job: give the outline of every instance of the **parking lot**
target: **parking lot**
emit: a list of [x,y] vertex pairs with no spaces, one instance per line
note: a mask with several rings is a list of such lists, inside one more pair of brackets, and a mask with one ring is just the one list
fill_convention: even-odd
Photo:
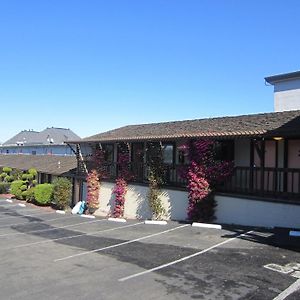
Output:
[[0,269],[1,299],[151,299],[300,299],[300,254],[296,251],[275,247],[273,243],[272,232],[258,229],[224,226],[222,230],[193,227],[186,223],[170,222],[166,225],[147,225],[141,220],[130,220],[125,223],[113,222],[103,218],[85,218],[68,214],[62,215],[48,209],[35,207],[27,204],[24,208],[15,199],[11,204],[4,199],[0,199]]

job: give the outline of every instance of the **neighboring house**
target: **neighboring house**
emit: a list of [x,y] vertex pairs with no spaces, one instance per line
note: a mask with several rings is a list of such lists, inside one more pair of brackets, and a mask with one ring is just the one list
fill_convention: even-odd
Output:
[[74,155],[70,147],[64,143],[70,140],[79,139],[81,138],[72,131],[73,130],[63,128],[59,128],[51,127],[39,132],[31,130],[26,130],[22,131],[1,145],[0,146],[0,154],[20,154],[43,155]]
[[[211,139],[219,141],[221,145],[221,155],[223,159],[232,160],[234,164],[234,172],[224,185],[220,186],[215,197],[218,204],[216,214],[217,222],[261,226],[281,226],[300,227],[300,188],[300,104],[299,110],[229,117],[181,121],[127,126],[82,139],[68,142],[77,154],[78,166],[77,172],[75,202],[86,197],[86,171],[92,170],[91,154],[98,148],[105,150],[105,164],[109,177],[101,183],[99,200],[100,208],[97,213],[101,215],[106,215],[112,212],[113,197],[112,192],[114,185],[113,181],[118,175],[117,157],[119,144],[126,143],[130,152],[131,162],[131,169],[135,177],[131,180],[126,196],[125,217],[130,218],[142,217],[148,219],[151,215],[147,202],[148,184],[148,155],[147,150],[149,143],[158,142],[162,146],[165,172],[165,185],[163,191],[162,201],[168,212],[167,218],[182,220],[186,219],[186,211],[188,203],[188,198],[185,180],[180,177],[179,170],[186,162],[180,146],[192,139]],[[267,77],[266,81],[275,85],[272,77]]]
[[5,155],[0,155],[0,168],[9,167],[20,170],[25,171],[29,170],[31,168],[35,168],[38,173],[37,179],[38,183],[51,183],[54,178],[60,176],[66,177],[70,178],[74,187],[74,177],[76,173],[77,161],[75,156],[58,156],[54,155],[50,156],[38,155],[30,155],[26,156],[20,155],[12,155],[9,154]]

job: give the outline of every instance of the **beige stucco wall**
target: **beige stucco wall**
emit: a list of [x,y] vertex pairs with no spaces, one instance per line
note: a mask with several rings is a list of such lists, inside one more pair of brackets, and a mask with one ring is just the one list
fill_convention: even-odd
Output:
[[274,108],[276,112],[283,111],[295,110],[300,109],[300,79],[293,79],[295,80],[290,80],[278,82],[274,84]]
[[217,217],[216,222],[228,224],[234,224],[267,227],[273,227],[277,226],[282,227],[300,227],[300,205],[285,204],[281,203],[267,202],[256,200],[217,195],[216,198],[217,203],[216,216]]
[[[149,207],[147,198],[148,188],[147,186],[133,185],[128,185],[128,190],[126,196],[125,208],[124,215],[125,218],[134,219],[136,218],[141,219],[147,219],[151,218],[151,212]],[[164,207],[167,213],[163,219],[186,220],[186,213],[188,202],[188,197],[187,192],[183,191],[163,189],[162,192],[161,199]],[[104,182],[101,185],[99,199],[100,207],[95,214],[101,216],[110,216],[112,212],[114,204],[114,195],[111,193],[114,187],[114,183]]]
[[[217,203],[216,212],[216,223],[233,224],[253,226],[270,227],[278,226],[287,227],[300,227],[300,206],[296,205],[261,201],[257,200],[217,195],[215,199]],[[148,188],[145,186],[133,185],[129,185],[126,196],[125,211],[124,217],[128,219],[147,219],[151,218],[151,213],[148,205],[147,196]],[[186,214],[188,202],[187,192],[174,190],[168,190],[163,190],[162,201],[167,213],[165,220],[186,220]],[[101,184],[101,190],[99,199],[100,207],[95,214],[106,217],[111,215],[114,203],[114,195],[112,195],[114,184],[106,182]]]

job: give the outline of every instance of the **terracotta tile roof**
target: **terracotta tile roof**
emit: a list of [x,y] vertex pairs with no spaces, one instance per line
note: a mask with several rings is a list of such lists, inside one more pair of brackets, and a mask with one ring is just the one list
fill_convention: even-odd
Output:
[[300,111],[288,111],[286,112],[266,113],[249,115],[245,115],[230,117],[224,117],[179,121],[147,124],[135,125],[131,125],[112,130],[85,138],[77,142],[98,142],[121,141],[150,140],[158,140],[184,138],[205,137],[228,137],[261,136],[271,134],[281,134],[279,133],[291,134],[300,132],[299,122],[300,118]]
[[43,173],[57,175],[61,175],[66,174],[77,167],[77,162],[75,156],[66,156],[44,155],[16,155],[0,154],[0,168],[5,166],[22,170],[27,170],[31,168],[35,168],[38,171]]

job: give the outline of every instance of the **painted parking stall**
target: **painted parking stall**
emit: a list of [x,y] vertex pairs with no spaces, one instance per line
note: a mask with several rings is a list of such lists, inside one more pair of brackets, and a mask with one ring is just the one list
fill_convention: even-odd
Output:
[[[47,216],[29,217],[27,221],[21,216],[12,219],[8,226],[1,228],[1,224],[6,225],[5,222],[0,223],[0,253],[2,258],[0,279],[3,284],[2,295],[16,295],[25,300],[43,298],[47,295],[58,298],[76,298],[92,297],[105,299],[107,294],[112,299],[136,299],[150,295],[160,299],[187,299],[196,298],[211,299],[238,298],[271,299],[286,299],[291,295],[297,295],[299,288],[298,278],[292,277],[298,275],[297,270],[285,274],[263,267],[273,263],[283,266],[292,266],[296,268],[300,263],[299,252],[272,246],[272,233],[256,229],[236,228],[214,226],[206,228],[170,222],[166,225],[147,225],[142,221],[112,222],[104,218],[87,219],[68,214],[64,215],[53,213]],[[18,291],[14,289],[13,283],[8,280],[11,270],[16,270],[14,276],[18,282]],[[10,206],[11,213],[20,212],[18,207]],[[47,286],[42,280],[47,276]],[[32,288],[30,292],[26,288],[29,284]]]

